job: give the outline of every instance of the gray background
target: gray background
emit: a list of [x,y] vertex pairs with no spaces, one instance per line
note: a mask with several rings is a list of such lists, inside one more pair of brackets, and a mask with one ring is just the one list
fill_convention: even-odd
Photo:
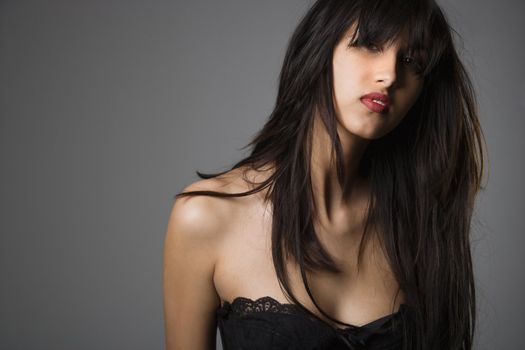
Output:
[[[173,195],[197,178],[193,170],[210,171],[222,170],[248,153],[240,150],[263,124],[273,107],[279,70],[289,36],[311,1],[290,0],[112,1],[0,1],[0,349],[158,349],[164,347],[161,279],[163,238]],[[523,270],[524,264],[524,133],[525,84],[523,28],[524,1],[518,0],[441,1],[451,21],[464,40],[458,44],[478,91],[482,123],[489,147],[490,175],[486,191],[479,196],[473,232],[479,308],[477,349],[520,349],[525,314]]]

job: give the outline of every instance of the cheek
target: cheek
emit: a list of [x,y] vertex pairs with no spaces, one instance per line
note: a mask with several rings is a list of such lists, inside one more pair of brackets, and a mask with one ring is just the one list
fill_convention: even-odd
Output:
[[351,102],[352,96],[355,94],[356,88],[355,84],[348,80],[338,79],[334,83],[333,91],[334,95],[334,107],[339,110],[343,111],[348,108]]
[[421,93],[423,88],[424,82],[423,78],[417,79],[419,78],[414,78],[413,85],[414,86],[412,96],[412,103],[414,103],[418,98]]
[[421,93],[423,85],[421,82],[418,81],[413,83],[415,84],[405,93],[403,106],[402,111],[403,114],[406,114],[415,103],[419,97]]
[[338,109],[342,110],[346,109],[348,105],[356,101],[360,97],[359,84],[358,84],[360,77],[359,72],[351,68],[350,64],[347,63],[334,66],[333,82],[334,106]]

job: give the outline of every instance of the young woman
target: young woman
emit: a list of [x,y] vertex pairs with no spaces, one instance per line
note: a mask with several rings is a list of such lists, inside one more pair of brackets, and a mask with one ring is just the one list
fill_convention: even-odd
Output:
[[480,189],[483,170],[483,135],[479,124],[473,87],[454,47],[451,29],[437,3],[428,0],[316,0],[293,34],[282,67],[276,105],[267,123],[250,144],[252,154],[221,174],[197,174],[203,179],[191,184],[178,194],[168,223],[164,252],[164,309],[167,350],[214,349],[218,323],[224,349],[472,349],[475,324],[475,289],[469,238],[469,227],[476,194]]

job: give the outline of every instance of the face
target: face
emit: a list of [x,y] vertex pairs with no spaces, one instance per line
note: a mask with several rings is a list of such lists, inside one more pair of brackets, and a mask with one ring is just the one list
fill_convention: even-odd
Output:
[[[370,140],[379,138],[389,133],[400,123],[419,96],[423,85],[423,78],[417,74],[418,70],[417,61],[411,60],[406,44],[407,32],[402,33],[390,46],[376,47],[372,45],[368,47],[349,47],[353,30],[353,26],[335,47],[333,55],[333,78],[334,104],[337,115],[338,123],[343,132]],[[373,102],[372,98],[363,100],[362,96],[373,92],[377,92],[387,95],[389,99],[388,109],[381,111],[377,111],[382,108],[380,103]]]

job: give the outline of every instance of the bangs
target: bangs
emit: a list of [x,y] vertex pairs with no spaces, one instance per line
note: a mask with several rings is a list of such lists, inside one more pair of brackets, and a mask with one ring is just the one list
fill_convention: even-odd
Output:
[[355,20],[356,28],[351,38],[350,45],[359,46],[364,46],[370,43],[381,45],[388,45],[392,43],[404,32],[408,33],[407,51],[421,63],[422,68],[421,75],[425,76],[429,74],[436,65],[449,43],[448,36],[448,27],[443,15],[437,6],[432,1],[402,0],[363,0],[358,2],[358,7]]

